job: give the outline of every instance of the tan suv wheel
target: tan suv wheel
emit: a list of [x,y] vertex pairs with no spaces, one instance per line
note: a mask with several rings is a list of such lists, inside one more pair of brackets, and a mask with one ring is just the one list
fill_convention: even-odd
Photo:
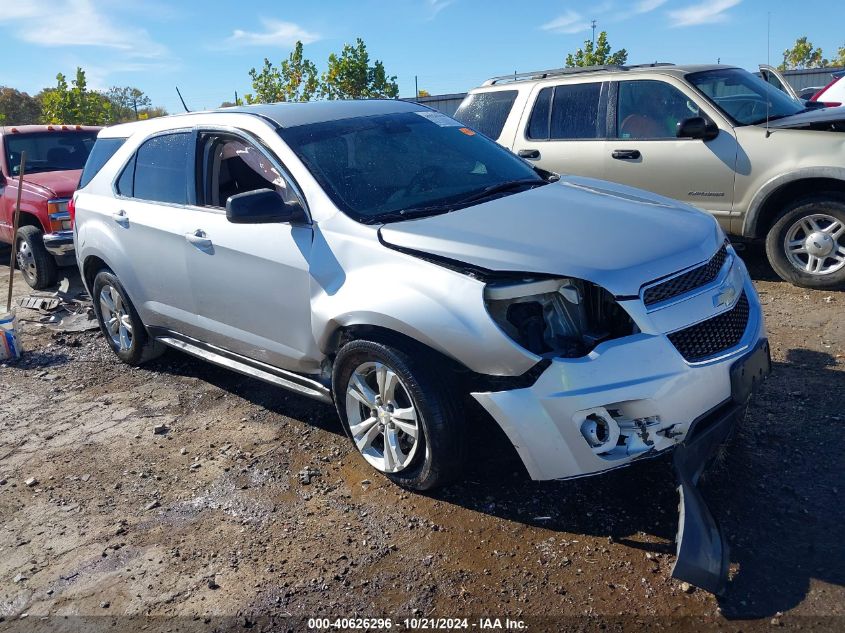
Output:
[[767,256],[776,273],[783,279],[802,287],[821,289],[835,288],[845,284],[845,203],[831,194],[801,199],[785,209],[770,230],[766,239]]

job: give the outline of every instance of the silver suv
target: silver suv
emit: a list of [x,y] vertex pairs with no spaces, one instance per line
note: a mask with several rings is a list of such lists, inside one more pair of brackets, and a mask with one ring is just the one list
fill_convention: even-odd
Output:
[[742,69],[724,66],[681,66],[659,64],[646,66],[563,69],[493,78],[469,93],[454,116],[546,170],[595,177],[638,187],[701,207],[714,215],[728,234],[750,238],[764,238],[771,267],[785,280],[809,288],[833,288],[845,282],[845,108],[810,108],[813,104],[794,99],[763,79]]
[[[584,178],[557,179],[454,120],[416,104],[379,100],[258,106],[174,116],[102,130],[86,167],[85,185],[74,197],[76,255],[107,343],[129,365],[152,359],[166,345],[336,406],[342,425],[365,461],[399,485],[426,491],[456,476],[478,444],[465,425],[462,406],[467,397],[476,400],[509,437],[531,477],[540,481],[597,474],[673,449],[687,515],[684,530],[702,530],[688,541],[696,554],[679,557],[680,574],[702,586],[718,587],[723,561],[721,541],[694,485],[709,453],[723,440],[746,405],[755,381],[768,372],[769,356],[759,302],[744,265],[713,218],[686,205],[627,187]],[[704,563],[694,560],[703,544],[711,548]]]

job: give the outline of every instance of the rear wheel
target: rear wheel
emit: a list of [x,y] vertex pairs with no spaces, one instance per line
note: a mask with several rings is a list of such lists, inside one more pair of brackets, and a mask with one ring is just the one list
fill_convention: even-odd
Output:
[[164,346],[149,336],[144,325],[122,286],[111,270],[103,269],[95,276],[93,286],[93,306],[102,331],[108,343],[117,356],[127,364],[136,366],[160,356],[164,350]]
[[447,386],[437,379],[424,354],[415,354],[413,359],[403,351],[383,344],[367,341],[353,341],[342,347],[336,359],[333,375],[334,396],[338,413],[353,444],[371,466],[399,485],[412,490],[423,491],[437,487],[457,477],[463,467],[463,420],[455,397]]
[[769,260],[776,273],[785,280],[803,287],[821,289],[834,288],[845,284],[845,204],[832,193],[799,200],[785,209],[770,230],[766,240],[766,249]]
[[25,280],[33,289],[42,290],[53,286],[57,280],[57,266],[54,257],[46,250],[42,238],[43,234],[39,227],[33,226],[23,226],[18,229],[15,246],[17,264]]

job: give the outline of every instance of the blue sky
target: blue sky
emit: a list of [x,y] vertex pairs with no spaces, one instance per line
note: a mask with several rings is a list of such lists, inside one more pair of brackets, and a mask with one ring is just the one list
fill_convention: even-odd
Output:
[[653,0],[533,1],[495,0],[329,0],[311,1],[261,0],[182,2],[151,0],[0,0],[0,83],[33,93],[54,82],[57,71],[72,75],[77,65],[84,67],[93,88],[133,84],[148,93],[155,103],[173,112],[181,110],[174,87],[178,84],[190,108],[214,107],[250,90],[249,68],[260,65],[265,55],[276,63],[287,56],[297,38],[304,41],[306,54],[322,70],[329,54],[361,36],[373,57],[383,60],[389,73],[398,76],[401,96],[413,96],[415,74],[421,87],[432,93],[463,92],[492,75],[562,66],[565,56],[590,36],[589,21],[596,18],[599,30],[607,30],[612,46],[628,48],[630,63],[665,61],[685,63],[717,61],[752,68],[766,60],[767,16],[771,11],[771,60],[777,64],[783,50],[805,34],[829,56],[845,43],[843,0]]

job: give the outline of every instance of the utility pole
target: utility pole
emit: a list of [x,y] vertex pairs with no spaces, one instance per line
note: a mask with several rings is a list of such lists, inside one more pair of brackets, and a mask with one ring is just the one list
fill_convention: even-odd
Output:
[[597,22],[594,18],[591,22],[592,34],[592,41],[594,47],[595,45],[595,34]]
[[240,104],[238,99],[238,95],[236,89],[234,92],[234,97],[235,99],[234,104],[235,106],[239,106]]
[[135,115],[135,119],[138,120],[137,95],[133,95],[133,104]]
[[419,97],[418,81],[418,77],[419,76],[415,75],[415,98],[418,99]]

